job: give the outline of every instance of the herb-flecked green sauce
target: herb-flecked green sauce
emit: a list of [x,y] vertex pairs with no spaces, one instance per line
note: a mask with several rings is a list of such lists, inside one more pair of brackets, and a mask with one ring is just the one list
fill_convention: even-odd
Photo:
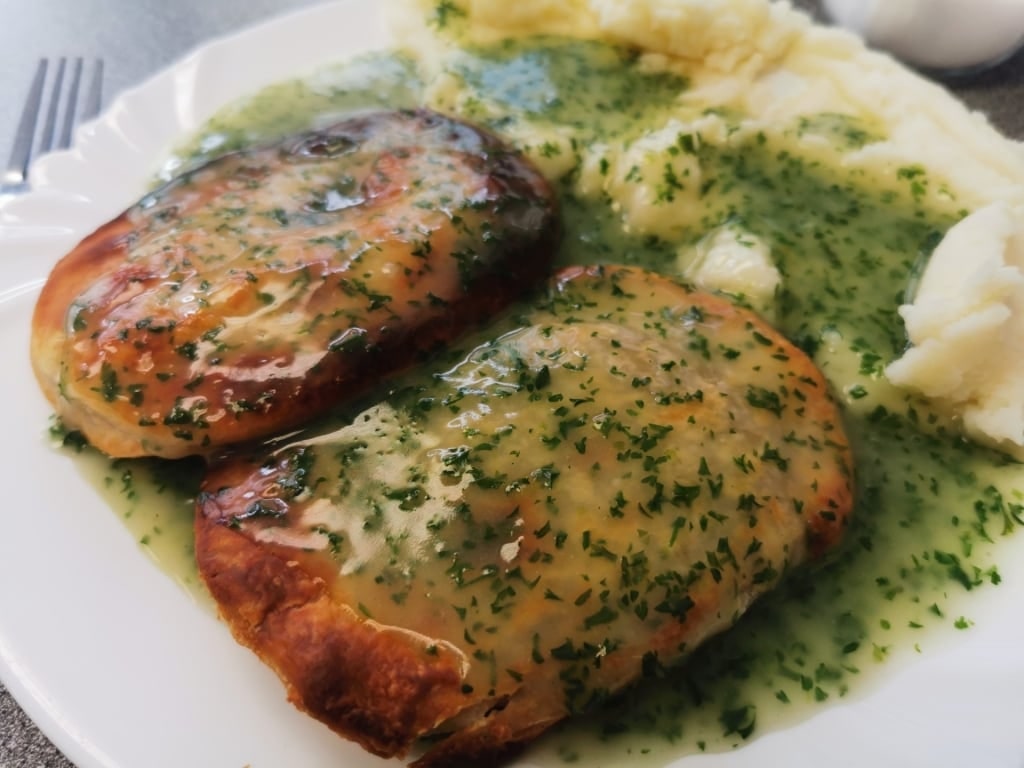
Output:
[[[566,230],[559,263],[629,263],[675,274],[678,251],[724,223],[737,224],[767,242],[783,279],[775,310],[775,325],[817,359],[842,402],[857,464],[857,506],[844,545],[823,564],[794,575],[784,586],[760,601],[730,631],[697,651],[689,664],[629,691],[590,718],[566,723],[540,742],[530,759],[552,765],[570,761],[639,765],[644,757],[728,748],[771,728],[808,716],[816,702],[832,702],[869,685],[889,657],[918,653],[943,632],[971,631],[969,592],[999,583],[993,545],[1024,520],[1019,466],[958,436],[923,404],[895,391],[882,377],[883,367],[900,354],[906,343],[897,310],[922,263],[958,214],[931,204],[927,173],[915,167],[900,170],[895,187],[875,184],[865,175],[820,164],[794,151],[799,138],[811,132],[845,149],[875,140],[871,128],[839,115],[800,120],[781,132],[717,144],[681,135],[677,151],[692,154],[701,165],[700,214],[676,239],[626,233],[608,196],[580,194],[574,169],[557,179]],[[672,106],[688,83],[679,75],[651,72],[629,51],[597,43],[538,39],[467,50],[447,62],[447,73],[461,85],[461,113],[501,134],[522,128],[522,121],[568,128],[573,140],[539,148],[541,155],[576,151],[597,142],[633,140]],[[329,121],[356,109],[419,104],[422,90],[413,62],[400,54],[373,54],[301,82],[281,83],[222,113],[167,167],[169,171],[240,146]],[[110,495],[141,542],[191,590],[198,585],[191,557],[189,494],[197,487],[197,464],[168,465],[153,474],[153,463],[117,462],[105,473]],[[675,185],[687,182],[666,177],[648,182]],[[164,488],[175,485],[180,491],[169,503]]]

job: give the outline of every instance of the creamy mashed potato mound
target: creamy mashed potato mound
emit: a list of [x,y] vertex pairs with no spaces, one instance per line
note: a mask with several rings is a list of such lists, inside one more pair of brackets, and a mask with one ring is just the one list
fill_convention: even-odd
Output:
[[698,157],[685,151],[680,139],[722,147],[738,146],[754,137],[787,147],[809,161],[857,175],[878,189],[905,190],[910,183],[916,200],[949,217],[972,215],[940,246],[915,302],[901,311],[912,347],[878,382],[880,390],[893,384],[931,399],[935,408],[975,438],[1024,459],[1024,364],[1017,352],[1024,334],[1024,279],[1021,275],[1019,210],[1024,210],[1024,150],[941,89],[843,30],[818,26],[788,3],[765,0],[566,0],[522,0],[511,5],[503,0],[401,0],[392,8],[396,36],[427,58],[428,99],[435,108],[487,115],[486,96],[467,106],[465,88],[444,65],[459,47],[519,36],[556,35],[635,46],[646,68],[674,73],[687,81],[672,107],[640,133],[582,146],[561,128],[524,114],[506,133],[553,178],[574,178],[578,193],[607,199],[627,232],[681,240],[678,273],[704,287],[741,295],[768,315],[785,278],[772,262],[770,241],[743,255],[736,233],[703,233],[699,225],[702,173]]
[[947,410],[962,419],[966,433],[1024,459],[1024,212],[1012,210],[1007,204],[999,201],[974,212],[951,229],[933,253],[912,302],[900,308],[913,347],[887,368],[886,374],[893,383],[919,392],[944,404]]

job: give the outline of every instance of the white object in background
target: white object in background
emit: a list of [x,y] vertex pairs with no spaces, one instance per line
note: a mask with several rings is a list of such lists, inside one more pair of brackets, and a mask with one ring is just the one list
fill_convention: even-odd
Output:
[[822,0],[825,11],[837,24],[860,34],[873,46],[887,50],[910,64],[929,69],[968,71],[996,64],[1013,54],[1024,41],[1024,0]]

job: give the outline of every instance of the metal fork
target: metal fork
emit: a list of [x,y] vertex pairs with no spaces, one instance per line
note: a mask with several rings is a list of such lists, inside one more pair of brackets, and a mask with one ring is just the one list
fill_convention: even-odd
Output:
[[[98,114],[102,100],[103,59],[97,59],[91,63],[91,78],[83,98],[79,98],[83,72],[86,68],[84,57],[70,59],[70,78],[66,77],[69,67],[69,58],[61,57],[56,60],[56,69],[51,83],[47,86],[47,77],[50,61],[45,57],[39,61],[17,129],[10,157],[0,183],[0,193],[18,193],[28,190],[27,176],[29,164],[34,157],[58,148],[63,149],[70,146],[73,129],[77,121],[90,119]],[[43,106],[45,93],[49,94],[44,113]],[[41,116],[41,130],[36,135]],[[65,79],[70,80],[65,88]]]

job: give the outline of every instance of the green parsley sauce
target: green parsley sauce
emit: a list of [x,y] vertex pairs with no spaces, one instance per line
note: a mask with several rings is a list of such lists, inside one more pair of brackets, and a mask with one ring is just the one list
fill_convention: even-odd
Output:
[[[998,541],[1024,521],[1020,466],[960,438],[924,405],[892,389],[881,372],[906,344],[897,310],[917,270],[958,214],[952,207],[935,203],[922,168],[903,169],[895,186],[882,187],[863,174],[824,166],[795,152],[799,138],[813,132],[844,150],[877,139],[871,127],[841,116],[823,115],[780,131],[723,144],[684,140],[679,150],[694,154],[703,170],[699,221],[677,240],[625,233],[610,199],[580,194],[575,170],[558,179],[566,236],[559,260],[564,263],[627,263],[675,274],[677,251],[725,222],[737,224],[769,243],[784,286],[776,302],[776,326],[817,359],[843,404],[857,463],[857,506],[845,544],[827,562],[799,574],[755,605],[732,630],[696,651],[693,662],[630,691],[592,716],[568,722],[541,740],[529,757],[540,764],[585,763],[636,765],[698,751],[726,749],[762,732],[809,717],[814,705],[865,690],[892,666],[885,660],[924,651],[941,637],[971,628],[969,591],[998,584]],[[682,76],[649,71],[632,52],[601,44],[538,39],[467,50],[453,57],[446,70],[461,83],[465,117],[485,123],[499,134],[520,129],[524,121],[568,127],[574,139],[549,151],[574,153],[594,142],[630,141],[667,110],[687,84]],[[274,86],[219,115],[167,165],[167,172],[233,148],[325,122],[353,110],[383,106],[406,107],[419,103],[422,84],[410,59],[397,53],[369,55],[304,80]],[[195,464],[123,461],[104,471],[101,484],[128,527],[168,572],[206,603],[191,560],[191,497],[199,475]]]
[[[521,117],[540,118],[553,124],[572,128],[574,137],[582,144],[613,134],[627,136],[639,134],[664,110],[670,106],[685,85],[685,79],[673,74],[662,72],[644,72],[634,51],[593,42],[541,38],[525,45],[516,41],[506,41],[494,47],[468,50],[455,56],[447,68],[471,89],[503,112],[490,121],[497,130]],[[476,108],[471,98],[467,106],[471,112]]]
[[192,529],[194,501],[202,477],[203,463],[198,459],[171,461],[156,459],[111,459],[83,443],[78,432],[67,433],[57,426],[50,431],[66,451],[74,453],[76,467],[96,488],[100,495],[119,515],[126,528],[147,555],[182,587],[197,603],[210,610],[214,610],[213,602],[200,581],[195,562]]

